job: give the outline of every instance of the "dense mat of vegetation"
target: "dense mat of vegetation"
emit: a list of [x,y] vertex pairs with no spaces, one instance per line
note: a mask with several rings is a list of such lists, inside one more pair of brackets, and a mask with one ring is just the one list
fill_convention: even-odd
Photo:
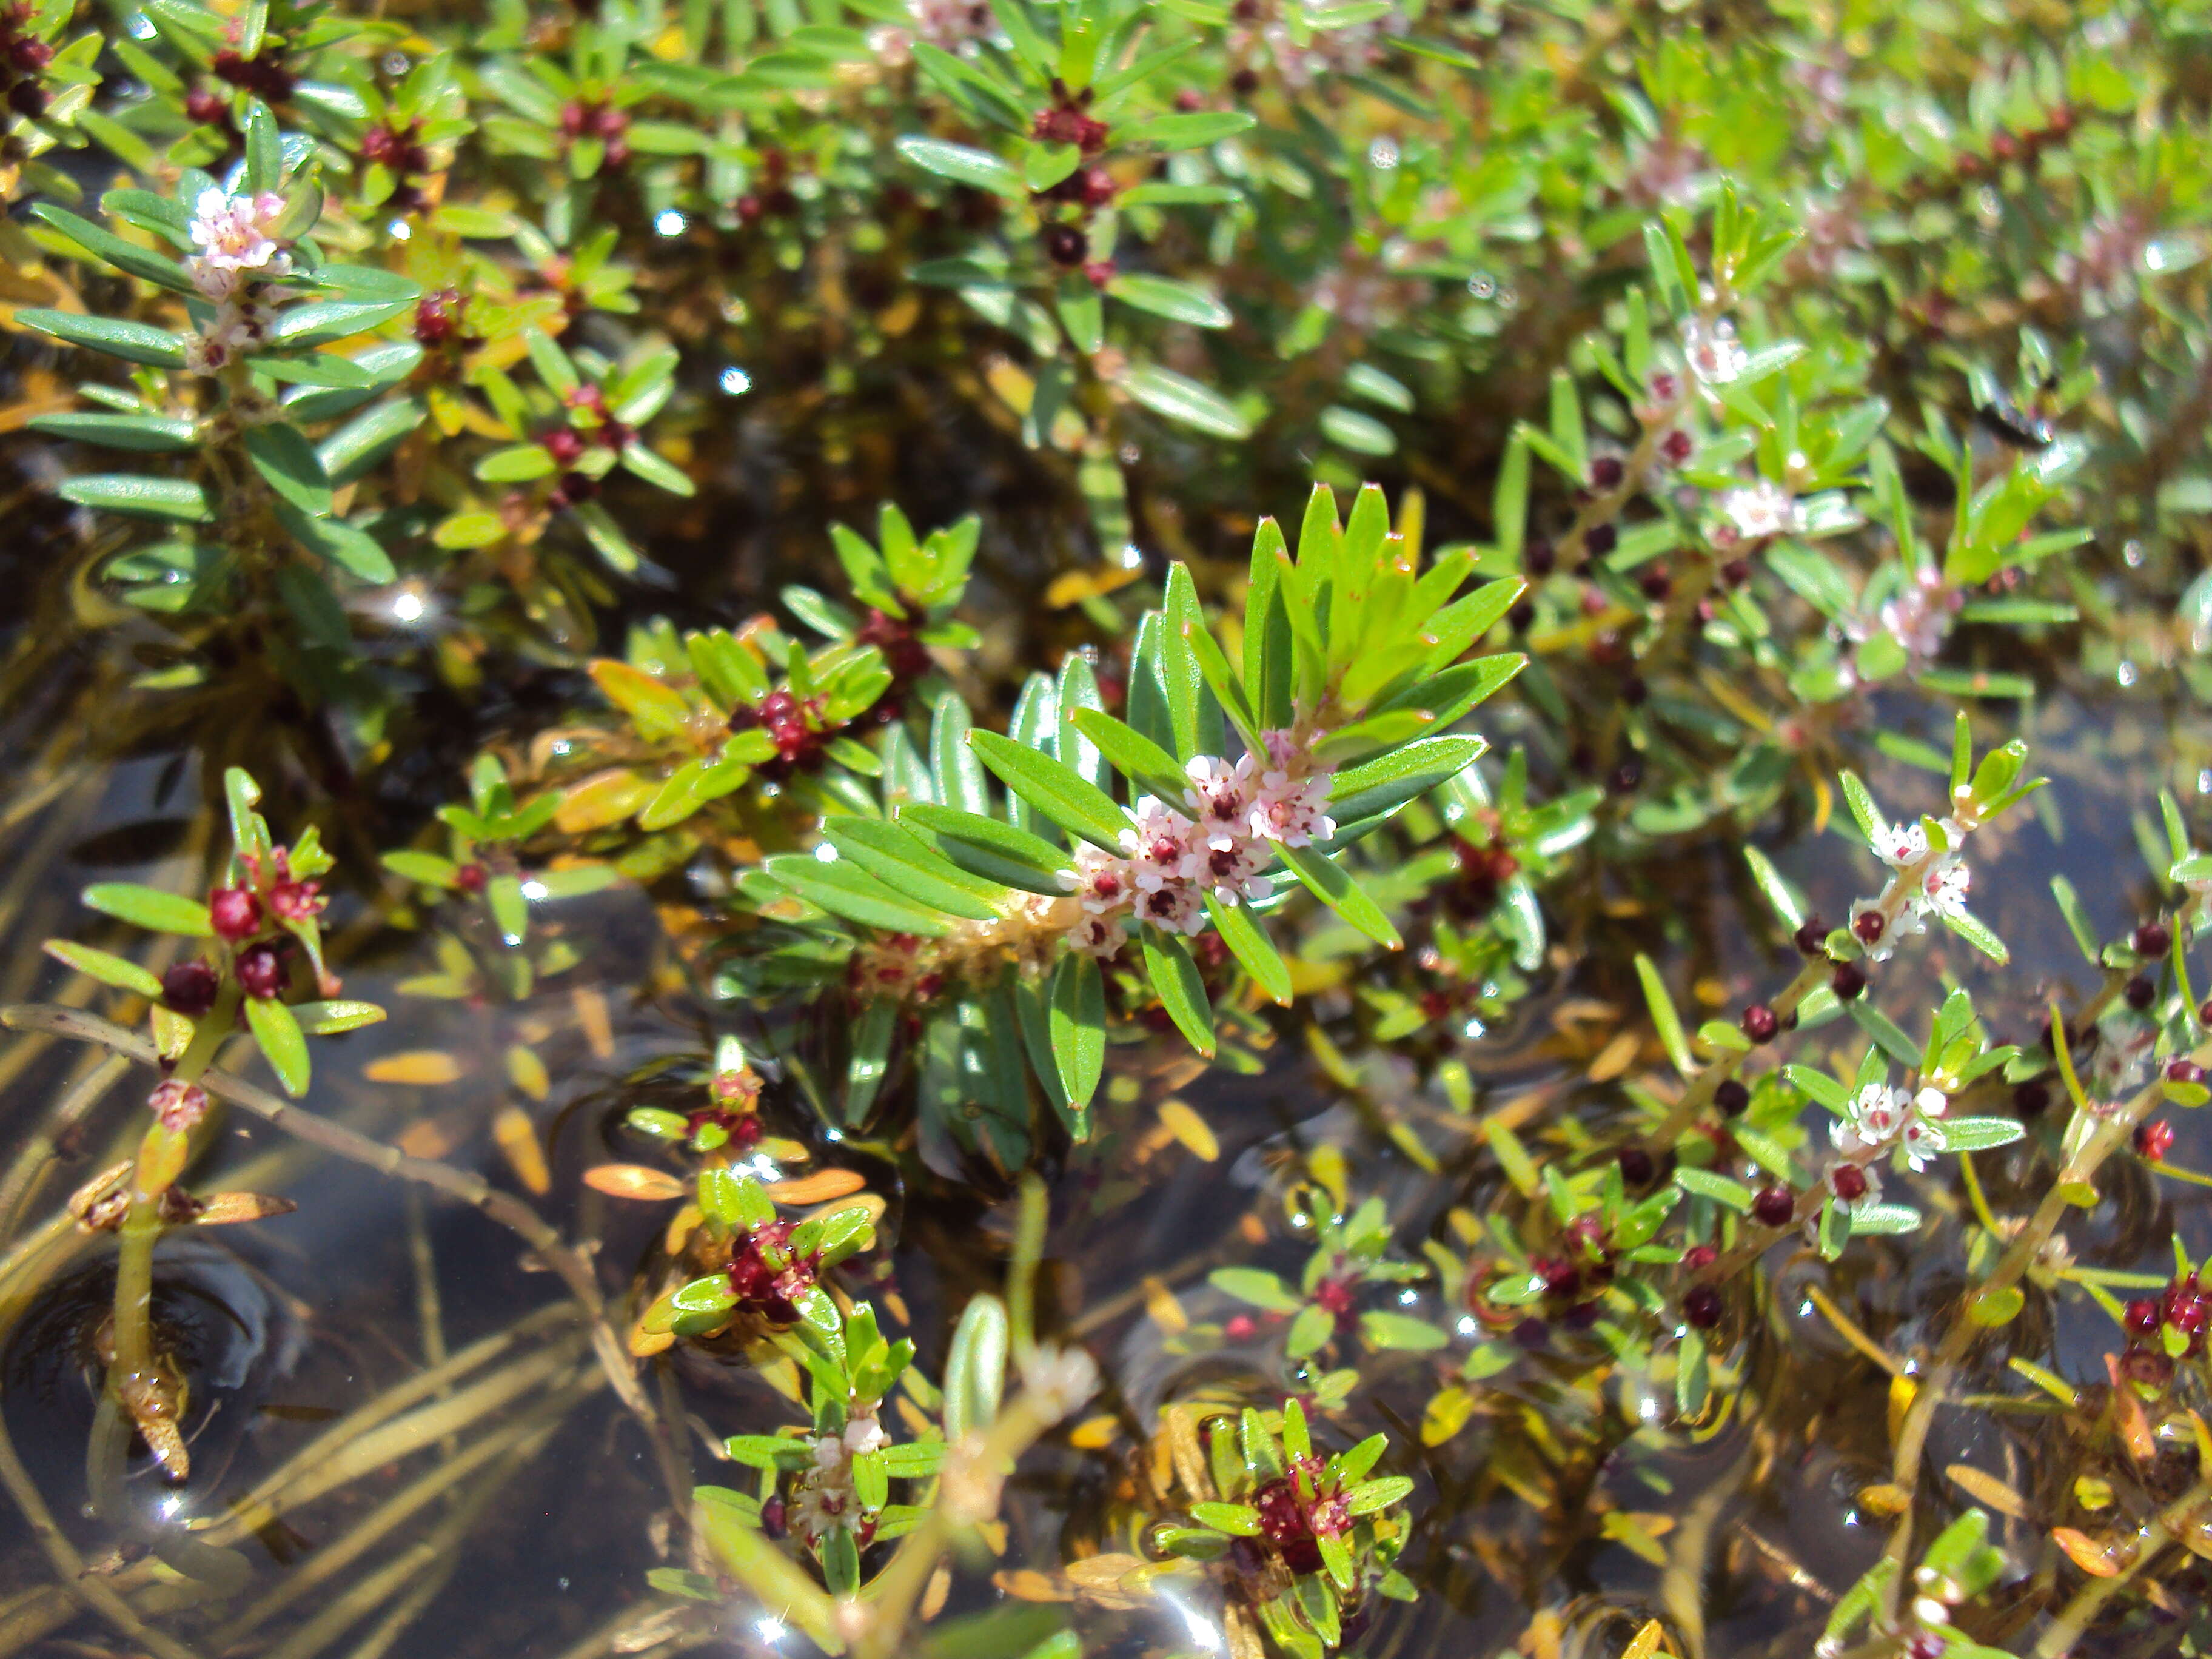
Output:
[[2212,1652],[2211,1137],[2212,862],[2212,10],[2194,0],[496,0],[465,5],[21,0],[0,14],[7,538],[0,1301],[0,1655],[859,1655],[2028,1659]]

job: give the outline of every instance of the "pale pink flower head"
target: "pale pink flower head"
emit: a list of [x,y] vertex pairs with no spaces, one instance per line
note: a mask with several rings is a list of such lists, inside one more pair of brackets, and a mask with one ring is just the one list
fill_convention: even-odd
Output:
[[1692,375],[1705,386],[1716,386],[1735,381],[1748,364],[1748,354],[1738,338],[1734,325],[1724,319],[1709,324],[1693,318],[1683,324],[1681,338],[1685,360]]
[[1138,802],[1131,865],[1134,884],[1140,893],[1156,892],[1164,886],[1179,884],[1189,879],[1188,867],[1196,838],[1190,821],[1152,797],[1145,797]]
[[1060,872],[1057,878],[1060,885],[1079,897],[1085,912],[1095,916],[1127,907],[1135,893],[1134,876],[1128,861],[1084,842],[1077,847],[1073,854],[1075,870]]
[[1252,805],[1254,763],[1249,754],[1231,764],[1216,757],[1195,757],[1185,767],[1192,783],[1184,793],[1196,826],[1195,839],[1202,848],[1228,851],[1249,833],[1248,823]]
[[1250,824],[1253,834],[1293,848],[1332,838],[1338,826],[1326,813],[1332,780],[1326,773],[1298,778],[1279,769],[1264,773],[1251,810]]
[[1208,916],[1204,906],[1202,890],[1192,882],[1178,879],[1139,893],[1135,905],[1136,916],[1168,932],[1194,936],[1204,930]]
[[1070,948],[1102,961],[1117,956],[1128,941],[1122,913],[1109,915],[1085,914],[1069,931],[1066,938]]
[[949,52],[957,52],[966,43],[988,37],[995,28],[995,21],[988,5],[979,0],[907,0],[906,9],[914,23],[915,33],[931,44]]
[[1922,1171],[1945,1148],[1941,1127],[1916,1116],[1905,1124],[1897,1142],[1899,1157],[1916,1173]]
[[1873,849],[1878,858],[1893,869],[1900,870],[1921,861],[1928,856],[1930,845],[1924,826],[1917,822],[1877,828],[1873,839]]
[[228,299],[248,272],[265,276],[283,276],[290,270],[289,255],[270,232],[284,211],[284,199],[272,192],[235,196],[215,187],[200,192],[187,231],[198,251],[186,263],[196,285],[209,299]]
[[1230,838],[1226,845],[1213,843],[1200,847],[1191,856],[1192,878],[1224,904],[1261,902],[1273,895],[1273,882],[1261,873],[1273,858],[1267,842],[1243,836]]

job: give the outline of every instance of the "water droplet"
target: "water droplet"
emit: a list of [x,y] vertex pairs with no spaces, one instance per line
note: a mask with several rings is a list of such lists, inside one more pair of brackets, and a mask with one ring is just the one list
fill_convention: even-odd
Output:
[[1370,165],[1380,170],[1394,169],[1398,166],[1401,157],[1399,147],[1394,140],[1387,137],[1378,137],[1370,144],[1368,155]]
[[671,208],[663,210],[654,218],[653,224],[656,233],[665,238],[672,238],[683,234],[688,222],[684,215],[679,210]]
[[404,76],[411,67],[410,59],[403,52],[395,51],[386,54],[382,59],[380,67],[388,76],[397,77]]
[[1497,282],[1489,273],[1478,271],[1468,277],[1467,286],[1471,295],[1480,301],[1492,298],[1497,293]]
[[719,384],[725,393],[732,396],[741,395],[750,390],[751,380],[746,371],[736,366],[726,368],[720,377]]
[[2119,685],[2124,688],[2130,687],[2136,684],[2138,678],[2138,671],[2132,662],[2122,660],[2116,670],[2116,678]]

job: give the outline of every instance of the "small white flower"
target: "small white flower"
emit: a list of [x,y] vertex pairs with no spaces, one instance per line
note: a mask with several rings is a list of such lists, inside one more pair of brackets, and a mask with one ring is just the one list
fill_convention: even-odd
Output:
[[1709,324],[1693,317],[1682,325],[1682,344],[1685,358],[1691,373],[1705,386],[1717,386],[1732,382],[1741,374],[1748,362],[1748,353],[1738,340],[1733,324],[1723,319]]
[[1940,1120],[1948,1110],[1948,1098],[1942,1090],[1932,1086],[1924,1086],[1917,1093],[1913,1103],[1916,1112],[1923,1119]]
[[1850,1103],[1850,1122],[1860,1138],[1869,1146],[1883,1146],[1899,1133],[1906,1121],[1907,1113],[1902,1092],[1878,1082],[1868,1084],[1859,1090]]
[[1920,862],[1929,855],[1930,844],[1924,827],[1917,822],[1877,828],[1873,839],[1872,849],[1879,859],[1891,868],[1900,870]]
[[1905,1123],[1897,1142],[1898,1158],[1916,1173],[1923,1170],[1933,1159],[1945,1149],[1941,1128],[1914,1115]]
[[1796,532],[1802,525],[1802,513],[1792,495],[1771,480],[1761,479],[1750,485],[1730,489],[1723,495],[1719,504],[1724,521],[1716,538],[1726,544],[1739,541],[1761,541]]
[[1127,943],[1127,936],[1121,914],[1114,915],[1085,915],[1066,935],[1069,946],[1089,956],[1103,960],[1116,956]]
[[1971,877],[1969,868],[1953,855],[1942,855],[1925,873],[1915,898],[1915,906],[1923,915],[1955,916],[1965,914]]
[[1190,882],[1177,880],[1154,889],[1140,891],[1135,904],[1136,915],[1168,931],[1194,936],[1204,930],[1208,921],[1200,889]]
[[914,23],[916,34],[941,49],[955,52],[966,43],[988,36],[994,29],[994,20],[988,6],[981,0],[907,0],[906,9]]

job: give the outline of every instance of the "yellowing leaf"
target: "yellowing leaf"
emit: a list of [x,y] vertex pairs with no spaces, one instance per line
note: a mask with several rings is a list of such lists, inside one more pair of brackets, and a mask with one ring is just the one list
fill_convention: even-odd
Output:
[[857,1171],[848,1169],[825,1169],[807,1176],[766,1184],[764,1191],[776,1203],[790,1206],[804,1206],[819,1203],[859,1192],[866,1186],[865,1177]]
[[366,1065],[362,1074],[370,1081],[428,1087],[452,1083],[464,1074],[460,1061],[450,1053],[436,1050],[412,1050],[383,1056]]
[[1112,1444],[1119,1431],[1119,1420],[1109,1413],[1101,1413],[1085,1419],[1070,1431],[1067,1437],[1070,1444],[1080,1449],[1100,1450]]
[[2014,1519],[2024,1519],[2029,1511],[2026,1498],[2014,1489],[1985,1472],[1961,1463],[1954,1463],[1945,1469],[1948,1478],[1982,1504]]
[[567,834],[574,835],[621,823],[645,806],[658,793],[659,784],[624,768],[599,773],[567,790],[554,820],[556,828]]
[[1178,1333],[1188,1328],[1189,1321],[1179,1301],[1164,1281],[1156,1277],[1149,1276],[1142,1282],[1148,1314],[1153,1322],[1168,1333]]
[[550,1079],[544,1063],[533,1049],[526,1045],[518,1043],[509,1047],[506,1054],[507,1075],[515,1087],[533,1101],[544,1101],[550,1091]]
[[665,1171],[633,1164],[602,1164],[585,1170],[583,1179],[586,1186],[608,1196],[659,1202],[682,1196],[689,1190],[687,1184]]
[[1158,1114],[1161,1121],[1175,1139],[1202,1160],[1212,1162],[1218,1159],[1220,1150],[1218,1139],[1203,1118],[1186,1103],[1179,1099],[1170,1099],[1162,1103]]
[[1622,1653],[1621,1659],[1652,1659],[1658,1650],[1664,1634],[1663,1627],[1658,1620],[1653,1619],[1647,1621],[1637,1632]]
[[2075,1565],[2086,1573],[2097,1577],[2115,1577],[2122,1569],[2109,1547],[2074,1528],[2062,1527],[2052,1529],[2052,1538]]
[[493,1136],[523,1187],[534,1195],[542,1195],[550,1191],[551,1183],[549,1168],[529,1115],[513,1105],[504,1107],[494,1116]]

